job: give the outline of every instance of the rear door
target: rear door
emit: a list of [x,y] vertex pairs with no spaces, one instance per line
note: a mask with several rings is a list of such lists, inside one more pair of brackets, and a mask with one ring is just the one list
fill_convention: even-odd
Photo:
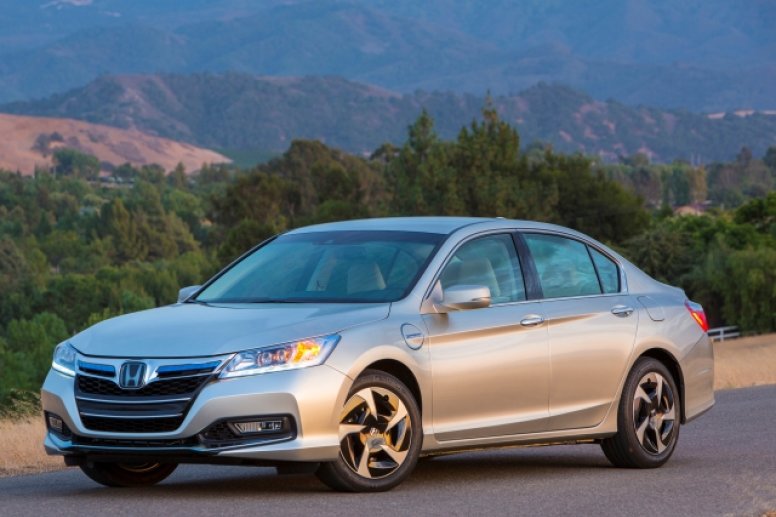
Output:
[[639,312],[634,310],[636,300],[625,292],[620,269],[617,262],[592,245],[572,237],[558,234],[525,232],[521,235],[532,260],[543,296],[542,311],[547,317],[550,353],[549,430],[593,427],[602,421],[616,395],[634,344]]

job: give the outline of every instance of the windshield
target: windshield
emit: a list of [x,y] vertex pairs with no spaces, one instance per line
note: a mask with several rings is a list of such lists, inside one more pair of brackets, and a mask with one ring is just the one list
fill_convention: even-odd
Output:
[[335,231],[282,235],[244,258],[208,285],[193,301],[204,303],[292,303],[315,302],[341,303],[353,302],[391,302],[403,298],[412,288],[444,236],[430,233],[393,231]]

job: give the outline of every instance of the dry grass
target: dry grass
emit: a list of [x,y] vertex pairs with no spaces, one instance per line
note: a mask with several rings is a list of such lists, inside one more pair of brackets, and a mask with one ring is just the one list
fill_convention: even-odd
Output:
[[2,454],[0,454],[0,476],[4,476],[39,472],[59,469],[64,466],[63,461],[60,457],[49,456],[44,452],[43,443],[45,432],[45,428],[42,417],[33,417],[17,420],[0,420],[0,436],[2,436]]
[[[213,151],[143,133],[135,129],[122,129],[73,120],[0,114],[0,134],[4,136],[0,141],[0,168],[14,171],[19,170],[24,174],[32,174],[36,166],[49,167],[52,162],[51,154],[43,155],[35,146],[38,136],[42,134],[48,135],[56,131],[68,142],[67,146],[98,157],[102,161],[118,164],[128,162],[138,166],[150,163],[157,163],[167,170],[172,170],[180,161],[188,172],[200,169],[203,163],[222,163],[231,161],[226,157]],[[51,152],[63,143],[56,143],[49,148]]]
[[776,334],[765,335],[714,343],[715,361],[715,389],[722,389],[739,388],[767,384],[776,384]]
[[[764,384],[776,384],[776,334],[746,338],[714,344],[716,377],[715,382],[715,389],[725,389],[745,387]],[[47,456],[42,447],[45,431],[43,419],[39,417],[19,420],[0,420],[0,436],[3,436],[3,452],[0,456],[0,477],[5,476],[54,470],[63,468],[64,464],[60,457]],[[768,517],[776,517],[776,511],[764,514]]]

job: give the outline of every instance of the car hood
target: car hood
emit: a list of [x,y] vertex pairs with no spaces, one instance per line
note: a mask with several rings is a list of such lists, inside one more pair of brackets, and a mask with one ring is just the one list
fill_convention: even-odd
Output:
[[271,304],[207,305],[183,303],[116,317],[97,324],[71,338],[70,342],[80,353],[93,356],[138,358],[189,357],[217,355],[339,332],[347,328],[385,319],[390,312],[390,304]]

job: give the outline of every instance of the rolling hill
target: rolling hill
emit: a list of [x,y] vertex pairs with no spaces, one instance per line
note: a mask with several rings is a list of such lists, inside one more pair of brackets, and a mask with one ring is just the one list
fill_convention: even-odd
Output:
[[[294,138],[317,139],[355,153],[368,154],[384,142],[400,143],[405,140],[407,128],[425,108],[434,117],[440,137],[453,138],[462,127],[478,117],[486,99],[476,95],[419,91],[411,94],[401,94],[335,77],[279,78],[230,73],[225,74],[105,76],[81,88],[40,101],[14,103],[0,106],[0,112],[74,119],[141,131],[210,148],[283,152]],[[745,144],[759,157],[770,145],[776,145],[776,115],[764,113],[702,115],[685,111],[629,106],[613,101],[598,101],[585,94],[563,86],[542,83],[518,94],[495,96],[491,100],[503,118],[518,127],[524,145],[535,141],[550,142],[557,150],[597,154],[610,161],[642,151],[658,161],[669,161],[678,158],[700,162],[731,160]]]
[[172,170],[180,161],[189,172],[199,169],[203,163],[217,163],[230,162],[228,158],[215,152],[188,144],[146,134],[136,129],[123,129],[67,119],[32,117],[0,114],[0,169],[19,171],[24,174],[32,174],[36,167],[49,167],[52,162],[52,154],[57,148],[68,147],[96,156],[100,161],[116,165],[128,163],[138,166],[150,164],[159,164],[166,170]]

